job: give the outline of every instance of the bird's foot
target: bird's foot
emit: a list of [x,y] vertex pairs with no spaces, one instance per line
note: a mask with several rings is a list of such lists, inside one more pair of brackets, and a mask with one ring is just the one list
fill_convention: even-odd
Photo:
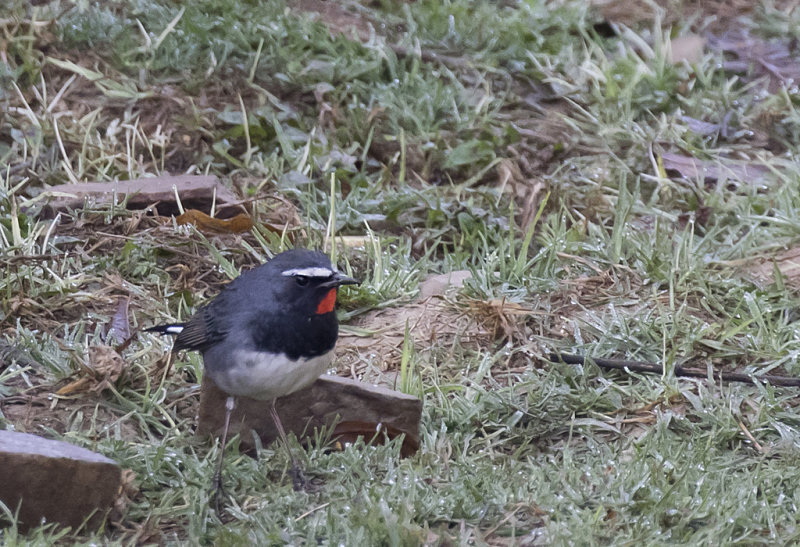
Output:
[[322,488],[322,481],[318,478],[313,478],[315,477],[308,478],[300,467],[293,464],[289,471],[289,474],[292,480],[293,488],[296,491],[303,491],[309,493],[317,492]]
[[293,487],[295,491],[301,491],[306,489],[309,484],[308,480],[305,476],[301,468],[293,463],[289,471],[289,474],[292,480]]
[[227,496],[222,483],[222,478],[220,474],[215,473],[212,483],[211,498],[211,502],[213,505],[217,514],[220,515],[223,504],[223,499]]

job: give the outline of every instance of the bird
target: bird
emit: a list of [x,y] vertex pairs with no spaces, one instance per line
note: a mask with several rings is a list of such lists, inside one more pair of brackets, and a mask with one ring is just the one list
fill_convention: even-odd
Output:
[[339,272],[332,266],[330,258],[322,252],[300,248],[283,251],[261,265],[245,272],[224,287],[218,295],[183,323],[160,324],[144,330],[160,334],[176,336],[172,351],[195,350],[202,354],[205,373],[227,396],[220,454],[213,480],[214,503],[219,511],[219,498],[222,491],[222,466],[231,415],[237,396],[271,402],[270,413],[280,437],[287,449],[292,463],[291,472],[295,489],[304,483],[302,472],[289,447],[285,431],[275,407],[275,399],[308,387],[331,366],[338,333],[338,322],[335,310],[338,288],[344,285],[357,285],[358,281]]

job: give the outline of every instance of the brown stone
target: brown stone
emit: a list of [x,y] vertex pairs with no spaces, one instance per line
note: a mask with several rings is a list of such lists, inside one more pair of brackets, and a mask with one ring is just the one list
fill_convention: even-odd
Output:
[[179,215],[180,211],[176,199],[176,189],[184,210],[194,209],[209,211],[213,200],[215,204],[215,216],[226,218],[244,211],[236,195],[222,184],[215,176],[181,175],[176,176],[165,175],[156,177],[112,182],[95,182],[75,184],[65,184],[51,187],[45,193],[50,196],[42,213],[47,217],[53,217],[60,211],[84,208],[86,202],[93,206],[104,206],[116,199],[120,203],[127,195],[127,209],[142,209],[155,205],[160,215]]
[[[421,420],[422,402],[416,397],[382,387],[331,375],[324,375],[307,388],[278,399],[275,405],[287,433],[292,432],[302,441],[304,437],[313,438],[315,428],[325,426],[329,428],[337,421],[346,429],[341,433],[349,439],[354,428],[363,430],[363,436],[373,436],[378,425],[392,437],[400,432],[406,434],[403,455],[415,452],[418,448],[419,425]],[[231,434],[240,431],[242,448],[246,450],[253,448],[253,440],[250,431],[255,431],[265,446],[279,437],[269,411],[270,402],[238,397],[231,421]],[[203,380],[199,416],[198,433],[220,435],[224,422],[226,393],[221,390],[206,376]]]
[[121,487],[121,469],[113,460],[89,450],[65,442],[45,439],[35,435],[8,431],[0,431],[0,500],[14,513],[19,506],[18,521],[23,530],[44,523],[56,522],[76,529],[88,521],[88,526],[93,528],[99,525],[112,507]]

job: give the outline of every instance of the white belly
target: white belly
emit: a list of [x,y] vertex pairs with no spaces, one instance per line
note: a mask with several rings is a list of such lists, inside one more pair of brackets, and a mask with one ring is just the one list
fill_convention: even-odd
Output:
[[271,400],[305,388],[312,383],[328,369],[333,359],[333,350],[317,357],[292,361],[282,354],[268,357],[255,351],[235,350],[230,357],[231,368],[223,370],[206,371],[217,386],[230,395],[248,397],[260,400]]

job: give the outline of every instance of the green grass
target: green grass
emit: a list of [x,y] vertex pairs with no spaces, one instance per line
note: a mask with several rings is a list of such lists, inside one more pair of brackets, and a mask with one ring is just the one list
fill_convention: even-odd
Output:
[[[764,83],[724,69],[722,54],[706,49],[697,64],[671,64],[666,57],[667,42],[715,23],[703,15],[674,19],[669,11],[601,36],[602,13],[583,2],[377,2],[348,6],[372,23],[377,38],[361,44],[278,1],[216,0],[189,3],[143,0],[88,4],[56,2],[37,7],[15,0],[0,18],[0,268],[0,427],[60,438],[101,452],[135,474],[125,511],[98,531],[40,527],[21,535],[9,509],[0,537],[5,545],[68,543],[218,545],[304,543],[359,545],[461,544],[530,545],[792,544],[798,541],[800,426],[794,389],[675,378],[674,365],[798,376],[797,277],[777,263],[773,282],[756,282],[749,267],[795,245],[800,237],[797,90],[766,91]],[[339,374],[396,377],[398,387],[424,398],[419,454],[401,459],[399,443],[331,451],[322,432],[306,451],[293,446],[322,488],[314,492],[293,492],[284,449],[262,446],[256,460],[228,448],[224,476],[232,500],[221,516],[209,507],[209,486],[220,447],[193,434],[203,368],[198,354],[181,355],[164,374],[169,342],[140,332],[122,352],[127,368],[108,390],[55,395],[79,375],[89,347],[117,343],[106,334],[121,297],[130,299],[131,329],[187,316],[232,277],[292,244],[320,247],[334,243],[338,265],[365,282],[342,293],[340,315],[349,332],[375,332],[375,349],[340,365]],[[259,226],[250,234],[211,236],[116,205],[62,213],[59,224],[43,216],[40,193],[54,183],[127,179],[165,173],[211,173],[254,204],[259,223],[296,212],[298,223],[281,235]],[[443,305],[452,315],[429,331],[411,322],[388,331],[368,322],[374,310],[398,312],[412,304],[426,275],[457,270],[473,274]],[[783,11],[766,2],[728,22],[758,37],[787,41],[797,35],[800,10]],[[722,164],[768,165],[764,177],[691,180],[663,167],[665,151]],[[660,362],[666,371],[662,378],[547,362],[550,351]],[[689,118],[727,126],[727,132],[693,133]],[[396,348],[380,346],[383,337],[404,341]]]

